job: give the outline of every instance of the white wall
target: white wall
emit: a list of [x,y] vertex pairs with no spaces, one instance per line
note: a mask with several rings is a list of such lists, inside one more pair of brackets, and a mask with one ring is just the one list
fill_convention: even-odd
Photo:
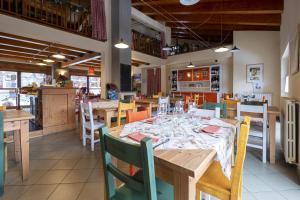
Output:
[[272,99],[273,105],[278,106],[280,105],[280,50],[280,41],[279,32],[275,31],[234,31],[234,44],[238,46],[242,50],[234,54],[233,59],[233,92],[236,93],[249,92],[253,92],[253,88],[251,83],[246,83],[246,65],[251,64],[264,63],[264,75],[262,89],[260,90],[255,90],[255,92],[272,93],[273,95]]
[[[282,22],[280,36],[280,59],[283,54],[287,44],[295,38],[298,27],[299,24],[300,26],[300,14],[299,10],[300,6],[300,1],[298,0],[285,0],[284,3],[284,11],[282,15]],[[298,74],[290,75],[290,82],[289,87],[290,85],[288,97],[293,98],[300,99],[300,88],[299,90],[300,82],[300,72],[296,73]]]

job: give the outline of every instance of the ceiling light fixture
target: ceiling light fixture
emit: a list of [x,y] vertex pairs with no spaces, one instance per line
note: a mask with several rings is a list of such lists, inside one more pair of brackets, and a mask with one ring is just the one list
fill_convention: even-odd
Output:
[[42,66],[46,66],[47,64],[40,62],[41,63],[37,63],[37,65]]
[[115,47],[121,49],[125,49],[129,48],[129,45],[124,42],[123,38],[122,37],[118,43],[114,45]]
[[215,50],[216,53],[220,53],[229,51],[229,49],[227,47],[223,46],[221,47],[220,47],[216,49]]
[[62,55],[60,51],[59,51],[55,54],[51,56],[58,59],[65,59],[66,58],[63,54]]
[[180,2],[182,5],[189,6],[193,5],[199,2],[201,0],[180,0]]
[[166,46],[161,49],[164,51],[171,51],[173,49],[169,46],[168,45],[167,43]]
[[196,66],[192,64],[192,62],[190,62],[190,64],[186,67],[189,68],[194,68]]
[[233,53],[236,52],[240,51],[241,50],[237,47],[236,46],[236,45],[229,51]]
[[47,59],[43,59],[43,61],[47,63],[51,63],[56,62],[54,60],[50,59],[49,55]]

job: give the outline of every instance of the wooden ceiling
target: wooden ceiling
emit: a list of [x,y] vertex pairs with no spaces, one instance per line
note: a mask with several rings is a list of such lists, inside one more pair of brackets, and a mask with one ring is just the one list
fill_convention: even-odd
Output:
[[[275,31],[279,31],[281,23],[281,16],[283,9],[283,0],[201,0],[197,4],[190,6],[184,6],[179,3],[179,0],[132,0],[132,6],[156,20],[164,22],[168,26],[172,28],[172,38],[183,38],[203,41],[209,44],[228,43],[232,43],[234,30],[252,30]],[[222,26],[222,38],[221,35],[221,24]]]
[[[101,55],[98,53],[89,51],[82,49],[54,43],[27,38],[0,32],[0,61],[15,63],[33,64],[42,63],[44,59],[49,57],[55,61],[56,66],[69,67],[71,68],[74,67],[86,70],[91,66],[95,67],[96,69],[101,67]],[[67,58],[62,60],[54,58],[50,56],[58,52],[59,52]]]

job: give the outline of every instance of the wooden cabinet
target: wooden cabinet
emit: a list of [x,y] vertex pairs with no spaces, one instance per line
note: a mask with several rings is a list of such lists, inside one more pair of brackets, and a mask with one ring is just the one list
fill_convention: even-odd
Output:
[[39,108],[40,106],[39,120],[43,128],[43,134],[47,134],[52,133],[75,129],[75,97],[76,91],[75,89],[55,88],[43,88],[39,90]]

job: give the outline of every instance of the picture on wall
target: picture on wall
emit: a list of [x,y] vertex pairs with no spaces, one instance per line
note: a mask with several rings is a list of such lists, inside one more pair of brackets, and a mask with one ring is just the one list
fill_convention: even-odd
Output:
[[247,67],[247,83],[259,83],[263,82],[263,66],[265,65],[261,64],[248,64]]

